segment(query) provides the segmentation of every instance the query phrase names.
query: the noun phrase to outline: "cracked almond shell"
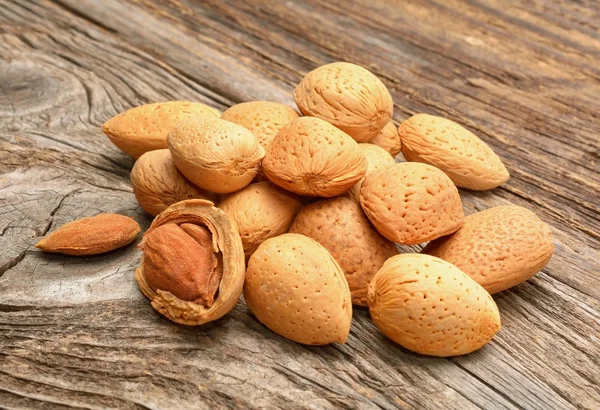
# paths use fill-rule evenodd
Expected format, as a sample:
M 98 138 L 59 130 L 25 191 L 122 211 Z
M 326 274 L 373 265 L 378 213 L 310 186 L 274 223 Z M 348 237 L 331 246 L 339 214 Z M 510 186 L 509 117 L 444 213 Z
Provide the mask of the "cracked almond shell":
M 402 144 L 400 136 L 398 132 L 398 128 L 390 121 L 389 121 L 373 140 L 368 142 L 384 149 L 393 157 L 397 155 L 401 152 Z
M 290 228 L 289 232 L 303 234 L 315 240 L 327 249 L 341 267 L 344 273 L 350 289 L 353 304 L 367 306 L 367 287 L 372 278 L 386 260 L 398 253 L 395 244 L 381 236 L 371 224 L 358 203 L 346 197 L 336 197 L 315 202 L 306 206 L 300 210 Z
M 368 300 L 370 314 L 377 327 L 390 339 L 408 349 L 421 354 L 445 357 L 466 354 L 478 349 L 490 341 L 501 328 L 499 311 L 492 297 L 476 282 L 454 265 L 435 257 L 421 254 L 401 254 L 388 259 L 373 279 L 369 287 Z
M 529 279 L 546 266 L 553 253 L 552 233 L 550 227 L 529 210 L 518 206 L 499 206 L 467 216 L 462 227 L 453 234 L 430 242 L 422 252 L 438 257 L 456 265 L 486 289 L 489 293 L 493 294 L 517 285 Z
M 352 308 L 350 290 L 340 266 L 325 248 L 312 239 L 302 235 L 289 233 L 268 239 L 262 243 L 250 258 L 244 288 L 244 297 L 248 306 L 257 319 L 275 333 L 296 342 L 311 345 L 322 345 L 339 342 L 344 343 L 348 337 L 352 315 Z
M 358 146 L 359 150 L 363 155 L 366 161 L 367 167 L 365 177 L 372 173 L 385 168 L 394 164 L 395 162 L 392 156 L 381 147 L 368 143 L 359 143 Z M 348 196 L 359 203 L 360 191 L 364 178 L 363 178 L 352 187 L 348 192 Z
M 332 124 L 348 134 L 358 142 L 367 142 L 371 140 L 378 134 L 391 118 L 393 111 L 393 104 L 391 95 L 383 83 L 373 74 L 364 68 L 357 65 L 345 62 L 336 62 L 319 67 L 308 73 L 294 90 L 294 99 L 302 114 L 306 116 L 312 116 L 320 118 Z
M 400 244 L 413 245 L 432 240 L 454 232 L 459 229 L 465 219 L 458 190 L 446 174 L 434 167 L 426 164 L 405 162 L 395 164 L 367 176 L 362 185 L 360 193 L 360 203 L 367 216 L 381 234 L 390 240 Z
M 190 118 L 178 123 L 169 134 L 167 141 L 174 163 L 187 179 L 196 185 L 210 192 L 223 193 L 229 193 L 237 191 L 248 185 L 256 175 L 265 153 L 254 134 L 245 128 L 235 123 L 219 119 Z
M 366 174 L 366 162 L 358 148 L 358 144 L 346 134 L 323 120 L 313 117 L 300 117 L 283 127 L 279 132 L 268 149 L 262 164 L 265 175 L 274 183 L 283 188 L 301 195 L 312 196 L 331 197 L 340 195 L 348 190 Z
M 424 114 L 416 114 L 399 125 L 399 132 L 402 142 L 402 151 L 405 158 L 409 161 L 423 162 L 435 166 L 445 172 L 452 180 L 456 186 L 474 190 L 485 190 L 492 189 L 506 182 L 509 178 L 509 174 L 501 160 L 485 142 L 468 130 L 453 121 L 440 117 Z
M 169 101 L 142 105 L 128 110 L 113 117 L 103 124 L 102 130 L 117 147 L 134 158 L 139 158 L 143 153 L 154 150 L 167 148 L 167 135 L 180 120 L 192 117 L 217 118 L 221 115 L 218 110 L 201 103 L 182 101 Z
M 239 191 L 228 196 L 219 203 L 218 207 L 224 211 L 237 225 L 242 241 L 247 259 L 264 240 L 287 232 L 297 212 L 302 204 L 298 196 L 269 182 L 264 182 L 254 183 Z
M 222 274 L 216 297 L 210 308 L 195 302 L 183 300 L 174 295 L 168 289 L 156 289 L 151 286 L 144 275 L 144 255 L 142 255 L 142 261 L 135 274 L 140 290 L 151 302 L 154 309 L 174 322 L 186 325 L 200 325 L 222 317 L 234 308 L 242 292 L 245 274 L 245 261 L 241 239 L 235 225 L 223 211 L 213 206 L 212 202 L 204 200 L 194 199 L 176 203 L 158 215 L 144 235 L 139 247 L 143 248 L 148 237 L 154 230 L 168 224 L 193 224 L 207 228 L 211 235 L 213 251 L 221 262 Z
M 214 200 L 216 195 L 198 188 L 185 178 L 172 161 L 169 149 L 163 149 L 146 152 L 135 163 L 130 175 L 134 193 L 139 204 L 146 212 L 154 217 L 171 205 L 182 200 L 193 199 L 201 199 Z

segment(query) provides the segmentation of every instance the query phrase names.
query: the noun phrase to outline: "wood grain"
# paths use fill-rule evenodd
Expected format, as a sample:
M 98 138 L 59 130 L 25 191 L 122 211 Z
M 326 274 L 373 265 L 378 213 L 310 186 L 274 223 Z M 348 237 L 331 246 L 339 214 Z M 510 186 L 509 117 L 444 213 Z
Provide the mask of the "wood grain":
M 466 408 L 595 409 L 600 407 L 600 79 L 600 10 L 595 1 L 493 0 L 357 1 L 329 0 L 291 1 L 91 0 L 0 0 L 0 345 L 0 408 L 172 408 Z M 156 314 L 137 289 L 132 275 L 140 257 L 134 245 L 100 256 L 81 258 L 46 255 L 31 247 L 46 232 L 76 218 L 108 211 L 130 215 L 147 228 L 151 219 L 136 204 L 128 178 L 133 161 L 114 147 L 98 128 L 106 119 L 129 107 L 148 102 L 181 99 L 197 100 L 222 109 L 236 102 L 263 99 L 292 104 L 291 91 L 305 73 L 322 63 L 348 60 L 369 68 L 387 84 L 395 101 L 396 123 L 419 111 L 445 116 L 468 127 L 492 146 L 507 165 L 512 177 L 506 185 L 491 192 L 461 192 L 467 214 L 501 204 L 513 203 L 527 207 L 552 226 L 556 252 L 547 268 L 527 283 L 494 296 L 502 314 L 503 329 L 489 346 L 471 355 L 446 360 L 417 356 L 393 344 L 377 331 L 365 310 L 356 308 L 349 343 L 319 348 L 300 346 L 276 336 L 253 319 L 242 301 L 228 317 L 199 328 L 179 327 Z

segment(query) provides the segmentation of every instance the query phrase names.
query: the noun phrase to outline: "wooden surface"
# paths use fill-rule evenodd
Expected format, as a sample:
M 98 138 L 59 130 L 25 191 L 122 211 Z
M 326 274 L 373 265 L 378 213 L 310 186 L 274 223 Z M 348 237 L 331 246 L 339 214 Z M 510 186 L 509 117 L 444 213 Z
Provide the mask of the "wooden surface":
M 595 0 L 570 1 L 431 0 L 346 2 L 341 0 L 280 1 L 101 0 L 0 0 L 0 345 L 0 408 L 275 408 L 455 408 L 599 409 L 600 399 L 600 4 Z M 471 355 L 448 359 L 429 358 L 410 353 L 384 338 L 370 321 L 366 309 L 356 309 L 348 344 L 306 348 L 278 337 L 254 321 L 242 301 L 228 317 L 198 329 L 174 325 L 155 313 L 136 287 L 133 275 L 141 254 L 132 246 L 102 256 L 81 258 L 46 255 L 31 247 L 42 235 L 68 221 L 102 212 L 117 212 L 135 217 L 146 228 L 151 220 L 135 203 L 128 177 L 133 161 L 111 144 L 98 128 L 105 120 L 127 108 L 147 102 L 181 99 L 200 101 L 222 109 L 237 102 L 260 99 L 290 103 L 293 86 L 313 67 L 336 60 L 346 60 L 368 67 L 388 85 L 395 102 L 394 120 L 401 121 L 417 111 L 437 114 L 459 121 L 486 140 L 504 160 L 513 178 L 495 192 L 462 192 L 466 214 L 500 204 L 514 203 L 529 208 L 552 226 L 556 251 L 548 267 L 527 283 L 496 295 L 504 326 L 491 344 Z

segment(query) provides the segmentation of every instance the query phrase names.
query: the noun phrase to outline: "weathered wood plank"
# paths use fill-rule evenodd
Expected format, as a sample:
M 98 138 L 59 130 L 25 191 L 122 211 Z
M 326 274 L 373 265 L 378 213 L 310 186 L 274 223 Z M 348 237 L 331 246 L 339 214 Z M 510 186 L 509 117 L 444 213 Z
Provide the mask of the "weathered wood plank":
M 600 130 L 598 93 L 600 89 L 600 19 L 593 3 L 572 3 L 469 1 L 345 2 L 313 0 L 308 2 L 134 1 L 0 1 L 0 334 L 0 406 L 38 408 L 213 408 L 217 407 L 362 408 L 598 408 L 600 404 Z M 137 290 L 132 274 L 140 258 L 134 245 L 102 256 L 79 259 L 45 254 L 30 248 L 38 237 L 68 220 L 101 212 L 118 212 L 133 216 L 145 227 L 151 221 L 136 204 L 127 177 L 133 162 L 110 144 L 97 128 L 104 120 L 128 107 L 150 101 L 191 98 L 221 108 L 238 101 L 262 99 L 291 103 L 291 90 L 305 72 L 320 64 L 343 58 L 369 67 L 386 82 L 394 97 L 396 122 L 419 110 L 451 117 L 470 127 L 495 148 L 507 163 L 513 179 L 503 188 L 487 193 L 462 192 L 466 213 L 509 202 L 528 206 L 554 227 L 556 254 L 547 268 L 528 283 L 495 296 L 502 313 L 503 329 L 487 348 L 466 357 L 439 359 L 417 356 L 397 346 L 378 333 L 364 309 L 356 309 L 349 343 L 313 349 L 286 341 L 256 323 L 242 302 L 224 319 L 198 329 L 179 327 L 158 316 Z

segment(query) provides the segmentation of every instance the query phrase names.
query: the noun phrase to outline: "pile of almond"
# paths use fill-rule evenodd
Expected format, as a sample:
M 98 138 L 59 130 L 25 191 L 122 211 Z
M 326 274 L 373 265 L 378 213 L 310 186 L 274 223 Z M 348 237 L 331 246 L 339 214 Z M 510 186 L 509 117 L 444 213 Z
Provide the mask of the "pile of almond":
M 469 353 L 487 344 L 500 328 L 499 311 L 491 295 L 529 279 L 546 265 L 554 251 L 550 228 L 530 211 L 518 206 L 499 206 L 465 217 L 458 187 L 474 190 L 494 189 L 510 177 L 500 158 L 480 138 L 453 121 L 426 114 L 415 114 L 397 127 L 392 122 L 393 99 L 384 84 L 366 68 L 342 62 L 325 65 L 307 74 L 293 92 L 299 114 L 294 108 L 274 102 L 256 101 L 234 105 L 223 113 L 200 103 L 176 101 L 137 106 L 108 120 L 101 129 L 116 146 L 137 160 L 131 172 L 131 183 L 139 205 L 155 218 L 139 244 L 143 257 L 135 275 L 140 288 L 156 310 L 175 322 L 195 326 L 216 320 L 232 310 L 243 292 L 246 304 L 257 319 L 274 332 L 295 342 L 316 345 L 346 341 L 350 330 L 353 305 L 368 306 L 373 321 L 384 334 L 407 349 L 426 355 L 449 356 Z M 109 251 L 132 242 L 140 232 L 136 221 L 120 215 L 105 214 L 68 223 L 35 245 L 44 250 L 84 256 Z M 396 244 L 427 244 L 421 253 L 399 253 Z M 400 150 L 407 162 L 393 160 Z

